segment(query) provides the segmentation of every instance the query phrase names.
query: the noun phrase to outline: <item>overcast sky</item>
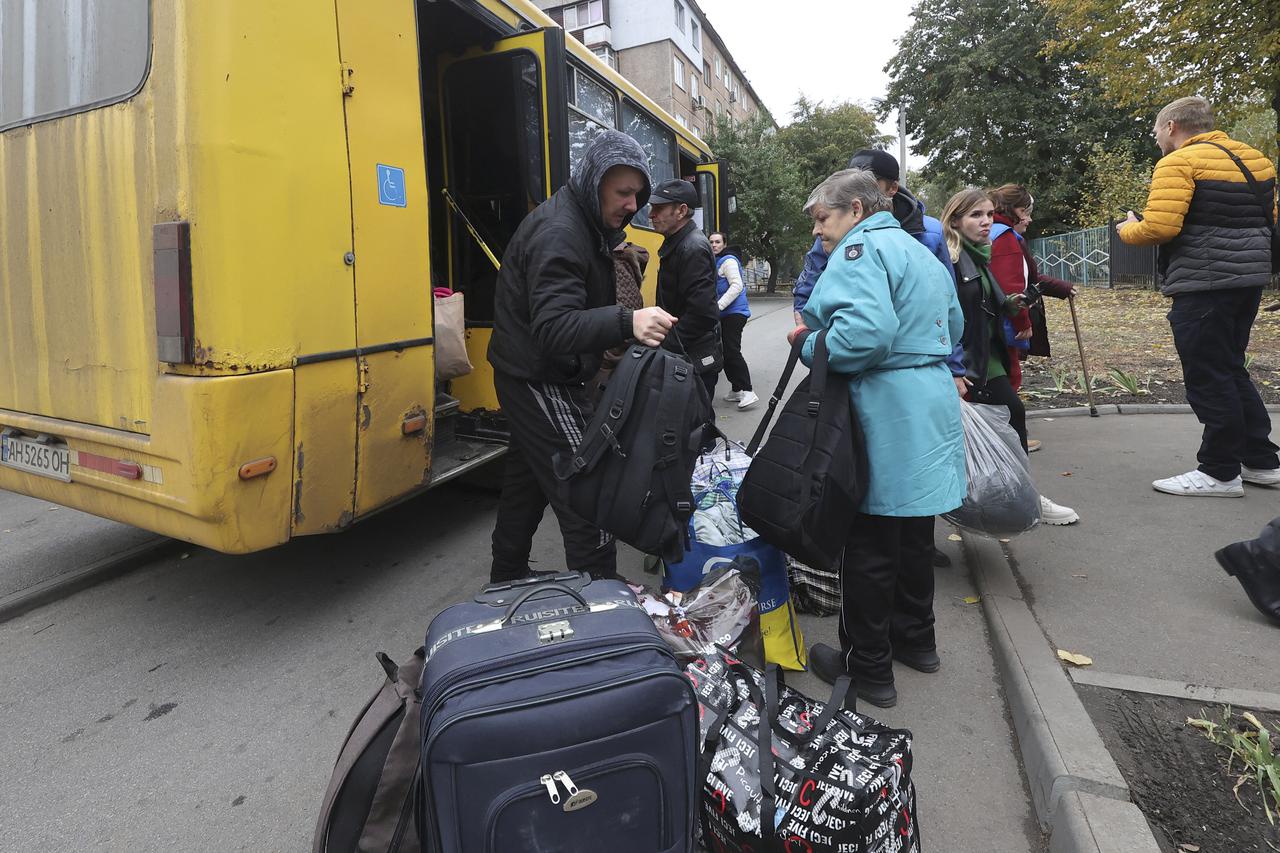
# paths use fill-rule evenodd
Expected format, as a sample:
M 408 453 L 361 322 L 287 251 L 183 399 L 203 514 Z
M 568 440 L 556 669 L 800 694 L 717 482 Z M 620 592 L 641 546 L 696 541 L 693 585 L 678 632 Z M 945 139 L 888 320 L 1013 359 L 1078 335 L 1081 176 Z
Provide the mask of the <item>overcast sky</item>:
M 872 99 L 884 96 L 889 79 L 882 69 L 896 51 L 895 41 L 908 29 L 913 0 L 697 0 L 759 95 L 781 126 L 790 121 L 791 107 L 800 93 L 825 102 L 855 101 L 870 106 Z

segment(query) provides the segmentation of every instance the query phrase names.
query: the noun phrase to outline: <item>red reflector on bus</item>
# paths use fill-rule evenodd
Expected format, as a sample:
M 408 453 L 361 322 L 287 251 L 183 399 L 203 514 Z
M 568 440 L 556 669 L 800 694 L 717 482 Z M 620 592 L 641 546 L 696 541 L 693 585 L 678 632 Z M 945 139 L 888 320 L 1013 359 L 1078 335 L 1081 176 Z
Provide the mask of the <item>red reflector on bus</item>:
M 247 480 L 270 473 L 275 470 L 277 466 L 277 460 L 273 457 L 268 457 L 243 464 L 239 470 L 239 476 L 241 480 Z
M 137 463 L 125 460 L 117 460 L 79 450 L 77 454 L 77 466 L 90 469 L 132 480 L 142 479 L 142 467 Z
M 412 435 L 423 431 L 427 424 L 427 417 L 425 413 L 420 413 L 406 417 L 402 424 L 402 433 L 405 435 Z

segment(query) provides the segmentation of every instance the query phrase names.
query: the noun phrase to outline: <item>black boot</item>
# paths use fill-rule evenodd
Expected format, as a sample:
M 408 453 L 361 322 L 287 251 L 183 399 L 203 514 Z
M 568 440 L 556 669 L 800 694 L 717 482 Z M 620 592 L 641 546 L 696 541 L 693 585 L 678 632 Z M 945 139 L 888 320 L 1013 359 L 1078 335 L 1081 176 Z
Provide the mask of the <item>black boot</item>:
M 849 675 L 854 681 L 850 692 L 872 704 L 882 708 L 888 708 L 896 705 L 896 691 L 892 679 L 886 683 L 872 682 L 846 670 L 840 652 L 825 644 L 816 644 L 808 650 L 809 670 L 831 685 L 842 675 Z M 851 710 L 857 706 L 852 697 L 846 697 L 845 706 Z
M 1249 599 L 1258 610 L 1276 624 L 1280 626 L 1280 567 L 1261 563 L 1250 554 L 1247 542 L 1236 542 L 1215 552 L 1215 558 L 1228 574 L 1234 576 L 1240 583 Z
M 893 653 L 894 659 L 917 671 L 929 674 L 938 672 L 941 665 L 940 659 L 935 649 L 915 650 L 895 645 Z

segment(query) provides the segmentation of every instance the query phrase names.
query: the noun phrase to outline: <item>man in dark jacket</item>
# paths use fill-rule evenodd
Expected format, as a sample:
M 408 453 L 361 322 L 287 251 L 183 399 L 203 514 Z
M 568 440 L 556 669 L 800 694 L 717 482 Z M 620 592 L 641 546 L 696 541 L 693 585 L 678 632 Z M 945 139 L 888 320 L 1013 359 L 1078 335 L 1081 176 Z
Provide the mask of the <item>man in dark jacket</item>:
M 494 331 L 488 351 L 498 399 L 511 429 L 511 443 L 492 544 L 491 582 L 512 580 L 528 575 L 532 539 L 549 502 L 556 513 L 565 543 L 567 568 L 601 578 L 616 576 L 616 548 L 613 537 L 583 520 L 559 501 L 552 461 L 558 451 L 577 449 L 591 412 L 585 383 L 599 371 L 604 351 L 632 340 L 659 347 L 675 319 L 661 308 L 633 310 L 616 304 L 613 250 L 624 238 L 623 229 L 651 194 L 645 151 L 627 135 L 610 130 L 597 137 L 586 151 L 573 179 L 523 220 L 504 253 L 496 287 Z
M 1116 227 L 1122 241 L 1136 245 L 1161 244 L 1162 293 L 1173 298 L 1168 318 L 1183 370 L 1187 401 L 1204 427 L 1196 470 L 1152 482 L 1157 491 L 1181 496 L 1243 497 L 1243 483 L 1272 487 L 1280 486 L 1280 458 L 1270 438 L 1271 424 L 1266 408 L 1245 367 L 1246 349 L 1264 288 L 1271 279 L 1271 227 L 1275 220 L 1276 169 L 1264 154 L 1215 130 L 1212 104 L 1202 97 L 1185 97 L 1172 102 L 1158 114 L 1153 132 L 1163 157 L 1154 168 L 1151 192 L 1141 220 L 1132 212 Z
M 674 178 L 658 186 L 650 199 L 652 224 L 665 238 L 659 252 L 657 304 L 680 319 L 677 329 L 662 342 L 665 349 L 681 355 L 686 355 L 712 396 L 722 362 L 716 283 L 715 255 L 707 238 L 694 221 L 692 211 L 700 205 L 698 193 L 692 182 Z

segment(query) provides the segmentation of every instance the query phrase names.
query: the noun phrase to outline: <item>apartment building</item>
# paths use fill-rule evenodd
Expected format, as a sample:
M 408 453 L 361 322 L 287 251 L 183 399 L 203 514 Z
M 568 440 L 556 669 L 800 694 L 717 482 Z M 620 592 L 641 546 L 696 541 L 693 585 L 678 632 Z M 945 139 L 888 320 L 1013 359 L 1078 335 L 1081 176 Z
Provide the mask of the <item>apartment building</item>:
M 705 136 L 714 125 L 717 116 L 726 115 L 735 121 L 744 121 L 763 108 L 759 98 L 725 44 L 694 0 L 536 0 L 537 4 L 568 32 L 627 78 L 696 135 Z

